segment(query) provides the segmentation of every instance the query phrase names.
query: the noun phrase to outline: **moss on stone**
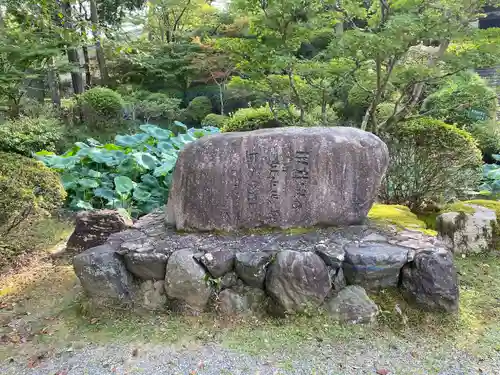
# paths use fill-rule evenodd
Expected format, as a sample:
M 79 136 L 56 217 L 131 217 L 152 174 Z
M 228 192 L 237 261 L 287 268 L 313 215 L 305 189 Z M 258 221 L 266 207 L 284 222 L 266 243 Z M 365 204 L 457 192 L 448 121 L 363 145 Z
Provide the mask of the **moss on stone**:
M 408 207 L 400 205 L 396 205 L 374 204 L 368 214 L 368 218 L 376 223 L 391 224 L 403 229 L 407 229 L 419 231 L 427 235 L 435 236 L 437 233 L 433 230 L 428 228 L 425 222 L 421 220 L 413 213 L 412 213 Z
M 491 223 L 492 227 L 492 247 L 496 249 L 500 249 L 500 201 L 490 200 L 470 200 L 466 201 L 459 201 L 446 206 L 440 213 L 451 212 L 458 212 L 466 214 L 473 214 L 475 211 L 473 207 L 470 207 L 470 205 L 474 205 L 483 207 L 495 211 L 497 217 L 497 221 Z
M 490 209 L 495 211 L 498 218 L 500 218 L 500 201 L 490 200 L 471 200 L 467 201 L 460 201 L 446 206 L 441 212 L 456 212 L 473 213 L 475 212 L 473 207 L 470 207 L 470 205 L 475 205 Z

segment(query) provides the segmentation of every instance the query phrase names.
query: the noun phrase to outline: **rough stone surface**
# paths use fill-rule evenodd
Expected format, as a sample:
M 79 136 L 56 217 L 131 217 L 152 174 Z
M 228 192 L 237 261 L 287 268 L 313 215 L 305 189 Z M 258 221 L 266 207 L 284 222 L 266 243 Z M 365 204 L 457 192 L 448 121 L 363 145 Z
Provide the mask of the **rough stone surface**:
M 301 252 L 286 250 L 279 252 L 270 267 L 266 281 L 266 291 L 278 304 L 284 311 L 289 313 L 302 311 L 308 308 L 313 308 L 319 306 L 331 290 L 331 282 L 327 267 L 320 257 L 312 252 Z
M 266 275 L 266 269 L 271 258 L 271 254 L 263 252 L 256 252 L 252 253 L 237 253 L 235 260 L 235 267 L 238 277 L 244 281 L 248 285 L 257 288 L 263 289 Z
M 362 323 L 369 323 L 374 321 L 379 311 L 378 307 L 367 295 L 365 290 L 359 286 L 351 285 L 343 289 L 333 298 L 327 301 L 324 306 L 330 315 L 341 322 L 353 324 Z
M 225 289 L 230 288 L 237 285 L 243 281 L 239 280 L 237 274 L 234 272 L 230 272 L 226 274 L 221 278 L 221 283 L 220 285 L 222 289 Z
M 258 288 L 254 288 L 245 286 L 240 288 L 230 289 L 225 289 L 220 292 L 218 296 L 217 307 L 218 312 L 223 315 L 242 315 L 256 313 L 264 313 L 266 302 L 266 295 L 264 291 Z
M 371 243 L 350 244 L 345 248 L 346 256 L 343 266 L 345 276 L 348 284 L 361 285 L 366 288 L 372 290 L 380 288 L 393 287 L 397 286 L 401 269 L 408 260 L 409 249 L 404 247 L 383 243 Z
M 227 273 L 233 270 L 234 266 L 235 255 L 234 251 L 228 250 L 219 250 L 221 251 L 209 252 L 202 255 L 199 259 L 200 263 L 204 265 L 209 272 L 213 278 L 218 278 L 223 276 Z
M 178 250 L 171 255 L 168 261 L 166 269 L 165 290 L 168 297 L 178 301 L 180 309 L 185 309 L 196 311 L 203 311 L 205 308 L 212 293 L 212 290 L 207 281 L 207 274 L 203 268 L 193 257 L 193 252 L 187 249 L 185 250 Z
M 96 211 L 85 211 L 78 213 L 76 217 L 75 228 L 66 245 L 66 250 L 70 252 L 79 252 L 104 244 L 110 235 L 110 234 L 120 232 L 132 226 L 132 221 L 117 211 L 111 210 L 98 210 Z
M 415 302 L 426 309 L 450 312 L 457 312 L 459 304 L 459 291 L 457 277 L 457 272 L 453 262 L 452 255 L 444 249 L 440 251 L 422 251 L 417 253 L 413 262 L 405 265 L 402 271 L 402 281 L 401 285 L 404 293 L 408 299 Z
M 224 133 L 208 136 L 187 145 L 180 153 L 177 161 L 167 207 L 167 222 L 180 230 L 232 230 L 242 228 L 269 227 L 308 227 L 316 225 L 342 225 L 359 224 L 365 219 L 374 200 L 389 161 L 387 146 L 375 135 L 358 129 L 346 127 L 288 127 L 276 129 L 265 129 L 248 132 Z
M 487 251 L 492 248 L 493 234 L 493 226 L 496 225 L 497 219 L 495 211 L 490 209 L 475 205 L 465 205 L 474 209 L 475 213 L 453 212 L 443 213 L 437 217 L 436 224 L 439 235 L 446 245 L 453 253 L 462 254 L 473 254 Z
M 160 311 L 166 309 L 167 298 L 165 294 L 164 284 L 163 280 L 156 281 L 148 280 L 141 283 L 140 288 L 140 295 L 141 300 L 136 301 L 140 306 L 148 310 L 156 310 Z
M 166 254 L 150 252 L 132 252 L 124 254 L 124 257 L 126 268 L 135 276 L 143 280 L 164 280 L 165 276 L 168 257 Z
M 133 279 L 130 273 L 126 269 L 125 265 L 122 259 L 109 245 L 105 244 L 88 250 L 80 254 L 76 255 L 73 259 L 74 270 L 80 281 L 84 290 L 95 302 L 107 304 L 125 304 L 131 301 L 133 297 Z
M 292 310 L 301 305 L 317 305 L 322 297 L 329 301 L 345 289 L 346 282 L 378 287 L 395 285 L 401 264 L 407 263 L 404 269 L 407 295 L 432 309 L 443 310 L 439 302 L 457 290 L 455 270 L 452 263 L 438 262 L 443 267 L 424 267 L 420 254 L 425 253 L 432 260 L 435 253 L 446 253 L 444 244 L 435 238 L 416 231 L 400 231 L 368 224 L 338 228 L 317 228 L 306 231 L 263 231 L 259 233 L 178 233 L 166 226 L 163 212 L 145 216 L 135 223 L 133 228 L 110 235 L 105 245 L 87 250 L 75 258 L 75 270 L 88 294 L 96 300 L 121 304 L 133 301 L 144 308 L 177 310 L 188 312 L 203 310 L 212 299 L 212 286 L 233 291 L 224 294 L 228 306 L 246 306 L 245 286 L 264 290 L 267 296 L 266 305 L 269 311 L 281 314 L 285 311 L 279 299 Z M 234 267 L 216 267 L 218 274 L 228 271 L 215 281 L 201 261 L 205 256 L 220 252 L 235 253 Z M 265 288 L 265 279 L 270 285 L 277 284 L 276 288 Z M 278 269 L 273 275 L 272 269 L 280 258 Z M 164 293 L 161 282 L 165 274 L 166 288 Z M 449 302 L 440 302 L 452 306 L 452 297 Z M 221 254 L 219 259 L 227 259 Z

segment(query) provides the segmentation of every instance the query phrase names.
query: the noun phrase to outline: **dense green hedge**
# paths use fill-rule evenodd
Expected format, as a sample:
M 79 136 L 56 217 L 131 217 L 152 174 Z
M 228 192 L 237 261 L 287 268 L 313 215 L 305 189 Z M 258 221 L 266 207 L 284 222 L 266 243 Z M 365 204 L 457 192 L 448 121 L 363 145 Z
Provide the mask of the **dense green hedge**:
M 413 209 L 417 209 L 426 200 L 448 200 L 465 196 L 477 187 L 481 174 L 482 158 L 476 141 L 471 134 L 452 125 L 430 118 L 420 118 L 395 125 L 380 135 L 389 146 L 390 164 L 380 195 L 381 200 L 385 203 L 406 205 Z
M 274 128 L 298 124 L 299 120 L 299 114 L 294 110 L 289 111 L 285 110 L 277 110 L 274 114 L 268 106 L 256 108 L 244 108 L 237 111 L 225 122 L 221 130 L 222 132 L 243 131 L 248 131 L 267 128 Z
M 57 173 L 52 171 L 40 162 L 20 155 L 8 153 L 0 152 L 0 190 L 2 193 L 0 196 L 0 233 L 6 233 L 13 229 L 23 221 L 31 217 L 52 212 L 63 204 L 66 195 Z
M 227 121 L 228 117 L 212 113 L 206 116 L 201 123 L 202 126 L 212 126 L 220 128 L 224 125 L 225 121 Z
M 28 156 L 35 152 L 45 149 L 51 151 L 56 151 L 58 145 L 64 137 L 64 126 L 58 119 L 41 117 L 37 118 L 21 117 L 21 118 L 7 121 L 6 123 L 0 125 L 0 151 L 16 153 Z

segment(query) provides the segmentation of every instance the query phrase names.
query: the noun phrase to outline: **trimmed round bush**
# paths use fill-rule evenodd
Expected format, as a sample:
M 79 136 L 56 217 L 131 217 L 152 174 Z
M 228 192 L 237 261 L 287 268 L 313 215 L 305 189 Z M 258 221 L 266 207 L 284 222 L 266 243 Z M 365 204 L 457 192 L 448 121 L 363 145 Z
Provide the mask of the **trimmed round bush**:
M 83 111 L 86 122 L 91 126 L 97 126 L 102 124 L 102 121 L 117 119 L 121 117 L 124 105 L 121 95 L 117 92 L 105 87 L 95 87 L 85 92 L 78 97 Z
M 210 113 L 205 117 L 201 123 L 202 126 L 212 126 L 220 128 L 223 126 L 228 117 L 221 115 Z
M 7 121 L 6 123 L 0 125 L 0 151 L 16 153 L 22 155 L 29 156 L 33 153 L 41 150 L 56 151 L 57 146 L 64 136 L 64 126 L 60 121 L 54 118 L 47 118 L 41 117 L 37 118 L 21 117 L 21 118 Z
M 274 128 L 294 125 L 298 123 L 299 119 L 299 114 L 294 110 L 290 111 L 282 110 L 278 110 L 274 114 L 268 106 L 256 108 L 244 108 L 237 111 L 226 121 L 221 129 L 222 132 L 243 131 L 248 131 L 267 128 Z
M 0 152 L 0 190 L 2 193 L 0 196 L 0 236 L 13 230 L 17 227 L 25 220 L 49 213 L 55 210 L 63 205 L 66 195 L 57 173 L 44 166 L 41 162 L 16 154 Z
M 191 124 L 200 124 L 205 117 L 212 112 L 212 104 L 209 98 L 205 96 L 198 96 L 191 100 L 188 106 L 184 112 L 185 121 Z
M 482 160 L 480 151 L 475 140 L 470 133 L 438 120 L 427 118 L 420 118 L 395 125 L 380 135 L 389 147 L 390 165 L 380 192 L 380 198 L 382 202 L 392 204 L 403 204 L 416 211 L 426 201 L 445 201 L 466 196 L 468 191 L 476 189 L 481 175 Z

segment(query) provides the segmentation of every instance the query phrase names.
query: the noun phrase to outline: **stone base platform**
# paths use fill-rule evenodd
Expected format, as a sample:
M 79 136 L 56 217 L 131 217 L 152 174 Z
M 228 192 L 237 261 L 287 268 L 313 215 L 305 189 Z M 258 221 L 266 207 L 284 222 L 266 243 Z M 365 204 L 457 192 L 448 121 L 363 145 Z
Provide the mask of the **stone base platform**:
M 451 255 L 437 239 L 418 232 L 378 226 L 370 224 L 340 228 L 277 231 L 273 232 L 259 231 L 229 234 L 199 233 L 178 233 L 166 227 L 164 213 L 153 213 L 142 218 L 130 229 L 111 235 L 105 244 L 87 250 L 74 258 L 74 269 L 89 297 L 98 304 L 136 306 L 154 310 L 170 310 L 190 313 L 214 310 L 224 315 L 269 313 L 279 315 L 322 309 L 343 322 L 370 322 L 378 314 L 378 308 L 365 293 L 391 287 L 400 287 L 408 299 L 427 309 L 451 312 L 458 310 L 458 292 L 456 272 Z

